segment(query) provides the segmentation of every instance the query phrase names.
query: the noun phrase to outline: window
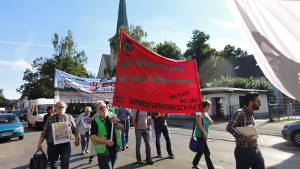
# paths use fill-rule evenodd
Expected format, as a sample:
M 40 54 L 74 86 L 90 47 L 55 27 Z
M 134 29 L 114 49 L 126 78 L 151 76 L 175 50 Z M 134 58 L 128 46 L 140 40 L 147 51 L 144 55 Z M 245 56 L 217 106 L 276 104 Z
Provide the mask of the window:
M 16 116 L 14 115 L 1 115 L 0 118 L 0 124 L 15 123 L 19 123 L 20 122 Z

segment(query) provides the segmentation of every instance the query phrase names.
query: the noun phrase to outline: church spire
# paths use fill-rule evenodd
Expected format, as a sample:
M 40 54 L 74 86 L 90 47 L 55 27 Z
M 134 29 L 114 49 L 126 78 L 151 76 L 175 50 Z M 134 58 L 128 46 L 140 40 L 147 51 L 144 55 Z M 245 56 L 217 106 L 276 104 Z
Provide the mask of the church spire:
M 117 24 L 117 28 L 116 33 L 118 33 L 120 28 L 123 27 L 128 27 L 127 13 L 126 10 L 126 4 L 125 0 L 120 0 L 119 4 L 118 19 Z

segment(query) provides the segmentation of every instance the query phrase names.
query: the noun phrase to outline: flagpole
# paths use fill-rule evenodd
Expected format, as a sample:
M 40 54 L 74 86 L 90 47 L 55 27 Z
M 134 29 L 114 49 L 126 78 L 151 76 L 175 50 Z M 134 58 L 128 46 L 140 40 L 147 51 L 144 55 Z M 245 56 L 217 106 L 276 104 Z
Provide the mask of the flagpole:
M 111 138 L 110 136 L 112 142 L 113 139 L 113 133 L 114 127 L 114 123 L 112 123 L 111 132 Z

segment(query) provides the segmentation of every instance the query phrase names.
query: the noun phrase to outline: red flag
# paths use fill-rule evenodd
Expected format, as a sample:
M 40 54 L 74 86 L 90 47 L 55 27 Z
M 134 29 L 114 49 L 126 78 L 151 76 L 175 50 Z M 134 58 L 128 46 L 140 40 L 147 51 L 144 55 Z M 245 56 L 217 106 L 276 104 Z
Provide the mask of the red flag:
M 116 84 L 113 101 L 113 106 L 119 106 L 151 112 L 170 113 L 182 113 L 189 114 L 195 112 L 200 112 L 202 109 L 201 102 L 202 104 L 199 79 L 198 77 L 196 61 L 192 60 L 182 61 L 169 59 L 161 56 L 151 51 L 144 47 L 124 32 L 121 32 L 120 38 L 119 55 L 117 66 Z

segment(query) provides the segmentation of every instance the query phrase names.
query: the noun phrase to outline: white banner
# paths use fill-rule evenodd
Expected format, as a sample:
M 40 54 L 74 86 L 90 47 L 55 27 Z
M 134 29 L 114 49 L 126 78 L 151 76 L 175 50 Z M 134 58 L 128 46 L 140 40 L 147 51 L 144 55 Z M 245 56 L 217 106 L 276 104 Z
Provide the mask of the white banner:
M 300 47 L 300 1 L 296 0 L 227 0 L 231 10 L 241 26 L 249 41 L 249 45 L 252 49 L 256 60 L 260 68 L 271 83 L 283 93 L 288 96 L 300 100 L 300 55 L 299 51 Z
M 64 72 L 57 69 L 55 71 L 55 86 L 54 84 L 55 90 L 55 100 L 57 101 L 61 100 L 66 102 L 67 103 L 94 103 L 104 99 L 108 100 L 112 100 L 113 94 L 114 94 L 115 84 L 115 77 L 114 77 L 110 80 L 105 79 L 85 78 L 74 76 Z

